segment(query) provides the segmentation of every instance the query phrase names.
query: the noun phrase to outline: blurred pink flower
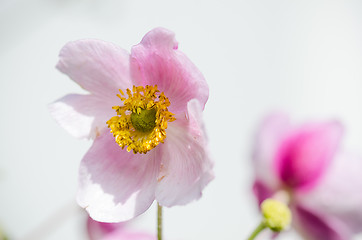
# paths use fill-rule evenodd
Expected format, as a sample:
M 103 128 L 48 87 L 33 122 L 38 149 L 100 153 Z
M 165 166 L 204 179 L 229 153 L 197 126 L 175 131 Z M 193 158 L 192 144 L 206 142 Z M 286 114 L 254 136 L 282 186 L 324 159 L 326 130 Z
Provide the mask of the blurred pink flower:
M 142 213 L 149 208 L 153 201 L 157 200 L 161 206 L 183 205 L 201 197 L 203 188 L 213 179 L 212 165 L 207 148 L 207 143 L 202 118 L 202 113 L 208 98 L 208 86 L 202 75 L 193 63 L 179 50 L 173 33 L 163 28 L 156 28 L 145 35 L 140 44 L 134 46 L 130 54 L 126 51 L 110 43 L 97 40 L 81 40 L 66 44 L 60 52 L 60 58 L 57 68 L 85 89 L 89 94 L 70 94 L 58 100 L 50 106 L 51 113 L 59 124 L 75 137 L 95 139 L 93 144 L 82 160 L 79 173 L 79 184 L 77 198 L 79 205 L 85 208 L 93 219 L 105 222 L 116 222 L 128 220 Z M 138 110 L 154 115 L 143 117 L 147 121 L 151 121 L 146 124 L 136 119 L 137 126 L 133 126 L 133 112 L 139 114 Z M 124 98 L 123 92 L 127 93 L 129 99 Z M 157 118 L 151 122 L 152 117 Z
M 301 126 L 293 126 L 286 115 L 280 114 L 274 114 L 267 117 L 263 122 L 257 134 L 253 157 L 255 176 L 253 190 L 260 204 L 265 199 L 272 196 L 277 197 L 283 192 L 289 195 L 290 206 L 293 212 L 293 225 L 306 239 L 313 240 L 321 239 L 338 240 L 349 240 L 353 234 L 362 230 L 362 183 L 362 176 L 356 169 L 362 169 L 362 158 L 343 153 L 339 149 L 344 127 L 338 122 L 334 121 L 319 123 L 308 123 Z
M 114 223 L 108 223 L 100 222 L 96 221 L 89 217 L 88 216 L 87 223 L 87 229 L 88 235 L 90 240 L 99 240 L 105 238 L 103 237 L 115 231 L 124 229 L 126 222 Z
M 90 240 L 156 240 L 156 236 L 150 234 L 139 232 L 132 232 L 126 228 L 127 222 L 117 223 L 108 223 L 98 222 L 88 217 L 87 225 L 88 235 Z
M 157 239 L 156 236 L 144 233 L 128 232 L 120 231 L 116 231 L 111 233 L 102 239 L 103 240 L 155 240 Z

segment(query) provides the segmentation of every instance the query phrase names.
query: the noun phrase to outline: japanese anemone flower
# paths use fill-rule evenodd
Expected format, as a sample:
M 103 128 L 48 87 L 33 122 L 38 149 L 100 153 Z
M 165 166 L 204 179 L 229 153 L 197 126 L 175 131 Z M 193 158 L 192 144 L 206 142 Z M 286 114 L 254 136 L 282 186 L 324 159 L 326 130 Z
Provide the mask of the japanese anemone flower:
M 207 148 L 207 142 L 202 119 L 202 113 L 208 98 L 208 85 L 200 72 L 190 60 L 179 50 L 173 33 L 163 28 L 156 28 L 145 35 L 141 42 L 133 47 L 130 53 L 110 43 L 98 40 L 81 40 L 67 43 L 61 51 L 57 68 L 90 93 L 85 95 L 77 94 L 69 94 L 50 105 L 51 113 L 58 123 L 75 137 L 95 139 L 93 144 L 80 163 L 77 203 L 86 210 L 94 220 L 106 222 L 117 222 L 131 219 L 147 210 L 155 199 L 162 206 L 170 207 L 176 205 L 183 205 L 201 197 L 203 188 L 213 179 L 212 165 Z
M 288 117 L 283 114 L 272 114 L 265 119 L 257 132 L 253 158 L 255 177 L 253 189 L 260 204 L 264 199 L 286 195 L 293 214 L 293 225 L 307 240 L 318 240 L 322 239 L 335 240 L 349 240 L 356 233 L 362 231 L 362 176 L 359 171 L 362 167 L 362 158 L 342 152 L 339 148 L 343 132 L 343 126 L 338 121 L 320 122 L 312 122 L 299 126 L 292 125 Z

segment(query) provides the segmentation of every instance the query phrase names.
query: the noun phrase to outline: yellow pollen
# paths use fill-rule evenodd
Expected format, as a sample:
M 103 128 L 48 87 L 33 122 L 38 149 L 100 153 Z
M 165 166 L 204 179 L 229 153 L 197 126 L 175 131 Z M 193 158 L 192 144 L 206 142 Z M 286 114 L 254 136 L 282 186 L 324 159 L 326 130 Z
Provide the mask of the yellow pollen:
M 122 90 L 119 90 L 120 94 L 116 94 L 123 102 L 123 106 L 117 106 L 111 107 L 116 111 L 117 115 L 108 120 L 107 124 L 113 134 L 117 143 L 122 149 L 126 146 L 129 153 L 132 149 L 134 153 L 146 153 L 157 146 L 159 143 L 163 143 L 166 136 L 167 122 L 171 122 L 175 120 L 174 114 L 168 111 L 170 104 L 169 99 L 157 89 L 157 85 L 153 86 L 133 86 L 132 92 L 129 88 L 125 91 L 129 98 L 126 98 Z

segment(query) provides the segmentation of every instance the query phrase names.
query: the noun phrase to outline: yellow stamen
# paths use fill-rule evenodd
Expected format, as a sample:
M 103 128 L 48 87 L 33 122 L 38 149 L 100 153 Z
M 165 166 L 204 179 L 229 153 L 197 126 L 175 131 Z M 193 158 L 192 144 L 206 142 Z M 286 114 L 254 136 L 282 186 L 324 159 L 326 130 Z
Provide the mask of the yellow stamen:
M 107 123 L 118 145 L 123 148 L 127 145 L 127 152 L 133 150 L 134 153 L 146 153 L 157 146 L 159 143 L 163 143 L 166 136 L 167 122 L 171 122 L 175 120 L 174 114 L 168 111 L 170 103 L 167 97 L 157 89 L 157 85 L 153 86 L 133 86 L 132 92 L 129 88 L 126 91 L 128 98 L 122 97 L 126 95 L 119 89 L 120 94 L 116 94 L 123 102 L 123 106 L 114 106 L 113 109 L 117 112 L 117 116 L 112 117 Z

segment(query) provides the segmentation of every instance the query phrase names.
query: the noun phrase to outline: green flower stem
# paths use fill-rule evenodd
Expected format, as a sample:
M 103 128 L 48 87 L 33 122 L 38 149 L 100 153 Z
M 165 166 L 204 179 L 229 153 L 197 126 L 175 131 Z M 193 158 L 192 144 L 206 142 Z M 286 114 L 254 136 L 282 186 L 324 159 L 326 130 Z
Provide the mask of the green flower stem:
M 0 234 L 0 240 L 8 240 L 7 236 L 2 232 Z
M 2 228 L 0 228 L 0 240 L 8 240 L 9 239 L 6 235 Z
M 248 239 L 249 240 L 254 240 L 257 235 L 263 230 L 266 228 L 266 224 L 265 226 L 264 222 L 261 222 L 257 227 L 252 233 Z
M 160 206 L 157 202 L 157 238 L 158 240 L 162 240 L 162 206 Z

